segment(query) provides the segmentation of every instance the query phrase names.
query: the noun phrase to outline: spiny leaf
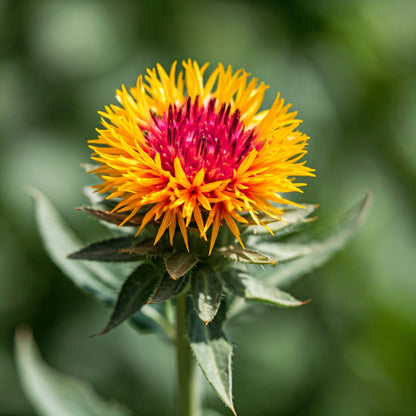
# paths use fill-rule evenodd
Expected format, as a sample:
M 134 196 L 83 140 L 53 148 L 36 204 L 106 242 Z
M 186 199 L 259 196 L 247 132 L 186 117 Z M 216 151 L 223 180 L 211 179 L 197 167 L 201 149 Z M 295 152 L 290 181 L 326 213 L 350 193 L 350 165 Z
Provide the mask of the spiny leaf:
M 75 262 L 67 258 L 68 253 L 74 252 L 80 250 L 84 245 L 70 229 L 49 201 L 42 193 L 37 190 L 32 190 L 31 192 L 34 199 L 36 218 L 39 231 L 46 249 L 52 259 L 70 278 L 76 285 L 87 291 L 92 292 L 102 300 L 106 302 L 113 297 L 121 285 L 120 276 L 123 276 L 121 269 L 115 265 L 105 265 L 98 263 L 81 261 Z
M 281 222 L 272 224 L 274 226 L 270 228 L 274 235 L 268 234 L 269 238 L 280 239 L 291 235 L 297 233 L 307 230 L 312 223 L 318 219 L 316 215 L 315 217 L 305 218 L 299 221 L 292 224 L 285 224 L 285 226 L 282 226 Z M 263 237 L 267 235 L 263 234 Z
M 222 247 L 216 250 L 215 251 L 230 259 L 230 260 L 237 261 L 244 263 L 259 264 L 274 264 L 278 261 L 266 255 L 256 251 L 249 249 L 244 249 L 238 246 L 229 246 L 227 247 Z
M 151 299 L 157 289 L 158 285 L 162 278 L 162 274 L 156 270 L 154 266 L 145 262 L 137 268 L 127 279 L 123 285 L 112 314 L 105 328 L 96 334 L 94 335 L 101 335 L 109 331 L 119 325 L 134 314 Z
M 114 305 L 124 277 L 129 272 L 124 263 L 106 264 L 88 261 L 74 261 L 67 258 L 68 253 L 79 250 L 84 244 L 77 237 L 68 226 L 47 198 L 37 190 L 33 189 L 31 193 L 34 197 L 36 218 L 39 231 L 46 249 L 55 264 L 64 272 L 73 283 L 86 292 L 108 305 Z M 170 323 L 150 305 L 146 305 L 132 316 L 134 325 L 141 330 L 150 330 L 170 339 L 174 339 L 174 329 Z
M 317 218 L 307 218 L 320 206 L 316 204 L 303 204 L 303 208 L 291 206 L 283 206 L 284 212 L 281 216 L 281 219 L 278 219 L 266 216 L 260 216 L 260 221 L 268 226 L 269 229 L 274 233 L 277 238 L 295 232 L 306 224 L 315 220 Z M 269 231 L 263 226 L 252 223 L 252 224 L 247 227 L 246 231 L 258 235 L 269 234 Z
M 219 279 L 216 271 L 207 265 L 200 268 L 192 275 L 191 282 L 191 294 L 195 310 L 201 320 L 207 324 L 213 320 L 219 308 L 221 300 L 222 290 L 222 285 Z
M 187 283 L 187 279 L 185 278 L 177 280 L 173 280 L 167 273 L 165 273 L 157 288 L 156 292 L 155 292 L 150 301 L 150 303 L 156 303 L 164 301 L 177 296 L 185 289 Z
M 137 243 L 138 239 L 134 237 L 119 237 L 94 243 L 76 252 L 69 255 L 68 258 L 73 259 L 98 261 L 107 262 L 120 262 L 137 261 L 143 259 L 143 254 L 139 254 L 135 252 L 126 251 Z
M 166 268 L 168 272 L 172 279 L 178 279 L 187 273 L 198 261 L 198 259 L 194 257 L 191 253 L 185 252 L 178 252 L 170 255 L 167 259 L 166 264 Z
M 77 207 L 76 209 L 79 211 L 85 212 L 103 221 L 108 222 L 112 224 L 118 225 L 125 219 L 126 215 L 125 213 L 113 212 L 100 209 L 96 209 L 87 207 Z M 144 215 L 136 215 L 127 221 L 123 226 L 139 226 L 142 222 Z
M 217 314 L 215 318 L 210 324 L 206 325 L 202 322 L 196 314 L 192 312 L 190 323 L 189 333 L 190 345 L 198 364 L 203 372 L 206 378 L 221 399 L 232 411 L 235 414 L 232 397 L 232 371 L 231 366 L 232 348 L 223 331 L 222 327 L 225 317 L 225 307 L 223 306 Z
M 139 243 L 137 243 L 132 247 L 120 250 L 123 252 L 128 253 L 134 255 L 134 254 L 139 255 L 150 255 L 148 256 L 156 255 L 160 255 L 164 254 L 164 247 L 161 241 L 156 245 L 154 245 L 154 241 L 152 237 L 151 239 L 146 239 Z
M 309 243 L 294 243 L 286 241 L 287 242 L 281 242 L 270 240 L 260 240 L 256 242 L 256 247 L 260 250 L 266 255 L 273 256 L 279 263 L 288 261 L 303 256 L 310 254 L 312 250 L 312 245 Z
M 274 252 L 273 247 L 277 247 L 277 252 L 274 253 L 280 262 L 276 267 L 266 269 L 261 275 L 262 281 L 269 286 L 276 287 L 283 289 L 287 288 L 308 273 L 324 264 L 340 250 L 341 250 L 361 225 L 369 212 L 372 197 L 369 193 L 351 209 L 345 217 L 340 226 L 330 232 L 324 239 L 311 241 L 312 242 L 301 244 L 288 244 L 286 248 L 286 243 L 278 244 L 267 243 L 270 252 Z M 236 297 L 233 301 L 229 308 L 228 318 L 230 319 L 240 314 L 250 306 L 240 298 Z M 286 262 L 282 262 L 282 254 L 286 255 Z M 267 248 L 264 244 L 260 245 L 262 251 Z
M 44 416 L 72 416 L 76 415 L 89 416 L 128 416 L 131 412 L 115 403 L 105 401 L 86 383 L 61 373 L 48 366 L 42 359 L 37 349 L 30 330 L 19 330 L 16 334 L 15 348 L 18 373 L 24 392 L 37 413 Z
M 260 280 L 239 271 L 235 271 L 224 272 L 221 276 L 226 286 L 231 292 L 240 297 L 250 300 L 258 301 L 282 307 L 294 307 L 303 305 L 308 302 L 303 302 L 296 299 L 288 293 L 267 285 Z
M 348 213 L 338 228 L 328 234 L 326 238 L 318 241 L 313 241 L 308 244 L 308 250 L 306 254 L 284 264 L 281 264 L 270 272 L 266 278 L 269 285 L 278 286 L 283 288 L 291 285 L 301 277 L 324 264 L 337 252 L 342 249 L 363 222 L 370 209 L 372 196 L 369 192 L 365 197 L 354 206 Z

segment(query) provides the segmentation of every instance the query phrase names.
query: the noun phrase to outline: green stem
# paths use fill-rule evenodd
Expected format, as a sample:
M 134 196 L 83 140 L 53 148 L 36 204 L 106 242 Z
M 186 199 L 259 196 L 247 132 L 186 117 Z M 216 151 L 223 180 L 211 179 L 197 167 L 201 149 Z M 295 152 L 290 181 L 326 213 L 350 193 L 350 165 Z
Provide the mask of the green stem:
M 200 403 L 200 397 L 199 384 L 197 378 L 196 363 L 191 351 L 187 336 L 186 323 L 187 316 L 186 305 L 186 292 L 177 297 L 176 308 L 176 313 L 177 335 L 176 343 L 177 361 L 179 400 L 179 416 L 201 416 Z

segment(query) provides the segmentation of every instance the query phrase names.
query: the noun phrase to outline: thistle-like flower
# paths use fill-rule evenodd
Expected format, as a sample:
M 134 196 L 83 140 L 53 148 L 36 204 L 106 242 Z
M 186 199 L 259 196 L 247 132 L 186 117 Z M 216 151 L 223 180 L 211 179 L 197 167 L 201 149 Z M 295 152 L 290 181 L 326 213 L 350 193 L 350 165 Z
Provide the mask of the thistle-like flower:
M 127 91 L 124 85 L 116 96 L 121 106 L 112 105 L 101 112 L 103 126 L 97 139 L 90 141 L 94 159 L 100 165 L 91 170 L 103 180 L 96 188 L 102 195 L 86 191 L 90 206 L 78 208 L 101 220 L 114 234 L 111 238 L 95 242 L 84 247 L 67 227 L 48 200 L 38 192 L 34 192 L 38 224 L 49 254 L 77 286 L 114 308 L 106 325 L 96 335 L 103 335 L 128 320 L 140 330 L 156 332 L 171 342 L 177 352 L 179 414 L 184 415 L 202 415 L 192 367 L 197 364 L 218 395 L 236 416 L 232 394 L 232 345 L 227 339 L 224 324 L 249 309 L 253 301 L 281 307 L 298 307 L 307 303 L 282 290 L 325 262 L 343 246 L 361 223 L 368 209 L 370 199 L 369 194 L 351 210 L 342 225 L 322 239 L 316 240 L 304 233 L 300 242 L 298 236 L 317 218 L 310 216 L 319 205 L 309 204 L 299 205 L 284 198 L 281 194 L 300 190 L 304 184 L 295 182 L 297 176 L 314 176 L 303 160 L 308 137 L 296 130 L 301 122 L 278 95 L 269 110 L 260 110 L 266 87 L 243 70 L 234 71 L 219 64 L 204 82 L 204 76 L 208 63 L 201 67 L 189 59 L 177 75 L 175 62 L 168 73 L 159 65 Z M 34 355 L 28 349 L 28 369 L 32 371 Z M 115 230 L 114 224 L 136 227 L 132 229 Z M 72 264 L 65 257 L 83 261 L 81 265 Z M 51 393 L 49 372 L 45 385 Z M 109 264 L 129 262 L 130 266 Z
M 159 223 L 154 245 L 168 231 L 171 245 L 178 225 L 188 250 L 188 227 L 192 223 L 202 238 L 210 240 L 209 253 L 213 249 L 220 227 L 224 222 L 244 248 L 237 223 L 253 223 L 266 226 L 259 217 L 260 212 L 278 220 L 284 211 L 275 204 L 298 205 L 280 196 L 281 193 L 299 191 L 304 184 L 295 182 L 297 176 L 313 176 L 312 170 L 301 159 L 305 154 L 308 137 L 296 130 L 301 121 L 295 118 L 297 112 L 288 112 L 290 105 L 285 105 L 279 94 L 270 109 L 259 111 L 267 86 L 243 70 L 234 71 L 219 64 L 204 83 L 204 74 L 209 64 L 200 67 L 195 61 L 182 62 L 184 70 L 176 74 L 176 61 L 168 73 L 159 65 L 153 69 L 148 69 L 146 77 L 139 76 L 136 85 L 128 90 L 123 86 L 115 95 L 121 106 L 112 105 L 101 112 L 103 129 L 98 130 L 98 139 L 91 140 L 92 158 L 101 164 L 94 172 L 104 181 L 96 187 L 101 193 L 109 192 L 108 198 L 117 198 L 118 202 L 113 211 L 121 214 L 120 226 L 127 223 L 141 211 L 145 211 L 138 229 L 138 234 L 151 222 Z

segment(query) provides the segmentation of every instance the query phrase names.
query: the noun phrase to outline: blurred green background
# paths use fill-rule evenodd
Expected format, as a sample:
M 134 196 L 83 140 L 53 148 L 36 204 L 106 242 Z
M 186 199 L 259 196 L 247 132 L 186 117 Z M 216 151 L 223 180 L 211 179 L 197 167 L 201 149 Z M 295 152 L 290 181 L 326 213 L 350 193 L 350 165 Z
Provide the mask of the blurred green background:
M 314 300 L 302 309 L 285 310 L 262 307 L 230 329 L 234 346 L 234 395 L 238 415 L 401 416 L 416 415 L 416 206 L 416 2 L 412 0 L 189 1 L 184 0 L 112 1 L 58 1 L 0 0 L 0 175 L 2 186 L 0 209 L 0 415 L 34 415 L 18 383 L 13 357 L 14 329 L 23 324 L 31 326 L 46 361 L 61 371 L 89 381 L 101 395 L 127 404 L 138 415 L 173 415 L 175 384 L 174 358 L 171 350 L 153 335 L 138 336 L 127 324 L 103 337 L 88 340 L 88 336 L 103 326 L 110 311 L 76 289 L 48 259 L 36 230 L 29 188 L 34 186 L 47 193 L 76 231 L 89 242 L 104 234 L 98 224 L 72 209 L 85 201 L 81 190 L 90 180 L 78 165 L 90 159 L 85 139 L 94 137 L 99 121 L 96 111 L 113 102 L 116 87 L 134 84 L 138 75 L 159 62 L 168 68 L 173 60 L 192 58 L 215 65 L 219 62 L 245 69 L 271 86 L 264 103 L 269 106 L 278 90 L 299 112 L 303 131 L 311 136 L 307 165 L 316 168 L 317 178 L 309 180 L 301 201 L 319 203 L 320 225 L 334 220 L 371 188 L 376 196 L 369 220 L 349 245 L 328 264 L 296 285 L 293 292 L 298 298 Z M 231 414 L 208 388 L 205 400 L 210 407 Z

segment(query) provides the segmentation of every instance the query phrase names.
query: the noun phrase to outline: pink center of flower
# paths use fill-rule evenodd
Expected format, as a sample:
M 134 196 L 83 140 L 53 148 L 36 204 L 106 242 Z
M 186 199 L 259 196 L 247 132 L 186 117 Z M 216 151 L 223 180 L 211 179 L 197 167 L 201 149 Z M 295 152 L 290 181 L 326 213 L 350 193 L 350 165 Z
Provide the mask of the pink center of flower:
M 187 177 L 191 182 L 195 176 L 201 169 L 205 169 L 205 183 L 209 182 L 232 178 L 234 169 L 237 169 L 246 156 L 255 148 L 259 149 L 261 145 L 255 141 L 255 129 L 246 130 L 243 123 L 240 119 L 240 110 L 231 112 L 231 105 L 222 104 L 219 111 L 215 111 L 216 99 L 211 99 L 205 106 L 199 106 L 197 99 L 194 103 L 189 97 L 183 106 L 170 105 L 168 112 L 163 114 L 160 118 L 152 114 L 154 124 L 150 127 L 143 127 L 144 133 L 150 152 L 150 156 L 155 157 L 156 153 L 160 154 L 162 167 L 174 175 L 174 161 L 178 157 Z

